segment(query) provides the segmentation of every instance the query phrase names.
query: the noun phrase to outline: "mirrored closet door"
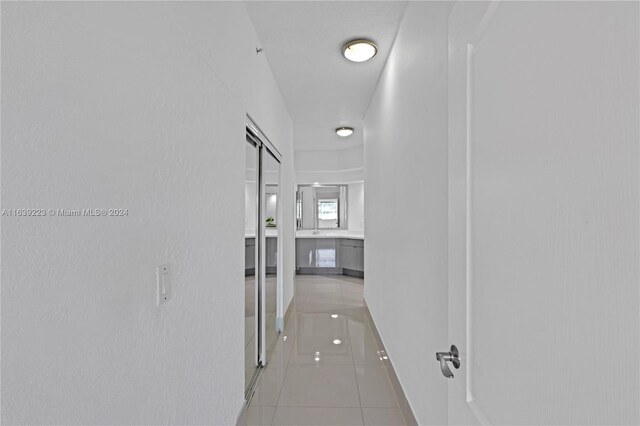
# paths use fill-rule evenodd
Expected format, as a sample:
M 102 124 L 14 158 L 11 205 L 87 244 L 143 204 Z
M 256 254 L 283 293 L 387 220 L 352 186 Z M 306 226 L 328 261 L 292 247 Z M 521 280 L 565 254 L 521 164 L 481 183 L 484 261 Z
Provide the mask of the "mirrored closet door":
M 259 199 L 258 185 L 259 155 L 259 147 L 247 136 L 246 151 L 245 182 L 245 275 L 244 281 L 245 315 L 245 391 L 249 390 L 259 367 L 258 351 L 260 346 L 258 328 L 259 330 L 258 282 L 258 268 L 259 264 L 258 255 L 258 230 L 257 226 Z
M 279 185 L 281 156 L 253 123 L 248 123 L 246 136 L 245 197 L 245 339 L 245 391 L 248 399 L 261 367 L 266 365 L 279 333 L 279 295 L 281 263 L 281 244 L 280 231 L 281 215 Z

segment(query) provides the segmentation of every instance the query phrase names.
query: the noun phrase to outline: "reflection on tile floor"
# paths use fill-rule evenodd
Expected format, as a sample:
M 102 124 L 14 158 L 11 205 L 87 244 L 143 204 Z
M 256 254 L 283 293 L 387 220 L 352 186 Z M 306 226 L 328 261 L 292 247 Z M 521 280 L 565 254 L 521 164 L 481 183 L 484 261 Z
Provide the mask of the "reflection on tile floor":
M 398 399 L 385 372 L 384 363 L 389 362 L 384 351 L 379 348 L 364 310 L 363 280 L 344 276 L 296 276 L 295 309 L 279 338 L 269 363 L 265 369 L 248 408 L 240 420 L 241 425 L 366 425 L 405 425 Z

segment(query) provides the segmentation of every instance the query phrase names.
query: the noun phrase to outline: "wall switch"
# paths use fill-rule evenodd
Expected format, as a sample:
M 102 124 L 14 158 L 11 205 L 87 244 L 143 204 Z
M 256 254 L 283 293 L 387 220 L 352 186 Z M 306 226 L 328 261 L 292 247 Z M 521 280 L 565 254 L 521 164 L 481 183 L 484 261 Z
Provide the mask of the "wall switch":
M 156 270 L 157 280 L 157 305 L 159 306 L 167 302 L 171 299 L 172 295 L 171 286 L 171 264 L 168 263 L 158 266 Z

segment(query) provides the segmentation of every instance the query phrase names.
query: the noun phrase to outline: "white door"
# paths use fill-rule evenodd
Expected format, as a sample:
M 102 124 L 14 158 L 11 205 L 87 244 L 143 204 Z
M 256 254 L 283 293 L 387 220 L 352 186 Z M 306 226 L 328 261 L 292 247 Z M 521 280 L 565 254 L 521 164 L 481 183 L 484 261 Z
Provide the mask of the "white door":
M 449 393 L 449 420 L 451 424 L 640 424 L 639 198 L 640 79 L 639 56 L 639 2 L 459 2 L 453 7 L 449 21 L 450 238 L 449 340 L 459 348 L 463 364 L 452 379 L 441 378 Z

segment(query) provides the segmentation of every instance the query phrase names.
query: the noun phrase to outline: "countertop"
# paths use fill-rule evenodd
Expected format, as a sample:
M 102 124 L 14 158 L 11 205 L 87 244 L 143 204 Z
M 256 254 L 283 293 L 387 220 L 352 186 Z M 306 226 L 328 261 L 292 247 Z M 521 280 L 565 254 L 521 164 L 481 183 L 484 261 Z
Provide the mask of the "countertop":
M 296 238 L 312 238 L 316 239 L 320 238 L 340 238 L 364 240 L 364 235 L 363 231 L 335 230 L 322 230 L 317 234 L 314 235 L 312 230 L 298 230 L 296 233 Z M 277 229 L 266 229 L 266 237 L 277 237 Z M 255 238 L 255 231 L 245 230 L 245 238 Z
M 266 229 L 266 237 L 277 237 L 277 229 Z M 255 238 L 256 236 L 255 230 L 245 230 L 245 238 Z
M 312 230 L 298 230 L 296 233 L 296 238 L 340 238 L 355 239 L 364 240 L 364 231 L 335 230 L 320 230 L 319 233 L 314 235 Z

